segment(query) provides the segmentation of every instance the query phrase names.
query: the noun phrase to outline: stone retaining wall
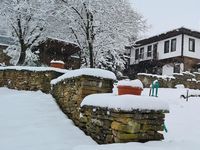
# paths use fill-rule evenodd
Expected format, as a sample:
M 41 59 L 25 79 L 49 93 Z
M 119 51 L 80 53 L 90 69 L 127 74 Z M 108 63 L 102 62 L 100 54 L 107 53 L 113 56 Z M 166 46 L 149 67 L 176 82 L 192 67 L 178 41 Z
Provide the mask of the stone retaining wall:
M 62 81 L 57 83 L 58 84 L 53 85 L 52 92 L 53 97 L 55 98 L 58 104 L 64 113 L 68 115 L 68 117 L 72 119 L 73 120 L 75 124 L 79 126 L 80 120 L 79 122 L 80 114 L 80 105 L 83 99 L 87 96 L 91 94 L 98 93 L 111 93 L 112 91 L 113 84 L 113 80 L 108 79 L 104 79 L 90 76 L 80 76 L 78 77 L 66 79 Z
M 2 70 L 0 70 L 0 87 L 3 87 L 4 85 L 4 71 Z
M 63 74 L 52 70 L 53 71 L 37 71 L 23 70 L 7 69 L 3 69 L 5 70 L 0 70 L 0 87 L 6 86 L 7 87 L 11 89 L 24 90 L 34 91 L 39 90 L 43 91 L 45 93 L 50 93 L 51 89 L 51 83 L 50 85 L 51 80 L 56 78 Z
M 200 89 L 200 73 L 191 73 L 175 74 L 172 76 L 164 76 L 149 74 L 140 73 L 137 75 L 137 79 L 141 80 L 145 88 L 149 88 L 153 81 L 158 80 L 160 85 L 160 87 L 165 88 L 175 88 L 175 86 L 179 84 L 183 84 L 186 88 L 195 89 Z
M 96 141 L 100 144 L 114 143 L 135 142 L 145 142 L 153 140 L 160 140 L 164 139 L 163 135 L 157 131 L 163 131 L 164 129 L 164 119 L 165 115 L 163 114 L 166 112 L 158 111 L 149 111 L 151 112 L 141 111 L 137 110 L 128 112 L 122 111 L 118 111 L 105 108 L 101 108 L 88 106 L 83 106 L 81 109 L 81 119 L 80 117 L 81 125 L 81 129 L 85 131 L 85 133 L 89 135 Z
M 147 112 L 143 111 L 132 111 L 128 112 L 111 110 L 110 109 L 94 107 L 85 106 L 80 108 L 81 103 L 85 97 L 91 94 L 100 93 L 112 93 L 113 84 L 113 80 L 104 78 L 87 75 L 83 75 L 71 78 L 64 79 L 58 82 L 51 86 L 50 84 L 51 80 L 56 78 L 63 74 L 61 72 L 53 70 L 33 71 L 35 70 L 23 70 L 0 68 L 0 87 L 7 86 L 8 88 L 20 90 L 40 90 L 46 93 L 50 92 L 55 99 L 57 103 L 65 114 L 72 119 L 74 123 L 88 135 L 92 137 L 97 143 L 103 144 L 108 143 L 131 142 L 137 141 L 138 142 L 144 142 L 152 140 L 163 140 L 163 135 L 157 132 L 163 130 L 164 118 L 164 112 L 156 111 Z

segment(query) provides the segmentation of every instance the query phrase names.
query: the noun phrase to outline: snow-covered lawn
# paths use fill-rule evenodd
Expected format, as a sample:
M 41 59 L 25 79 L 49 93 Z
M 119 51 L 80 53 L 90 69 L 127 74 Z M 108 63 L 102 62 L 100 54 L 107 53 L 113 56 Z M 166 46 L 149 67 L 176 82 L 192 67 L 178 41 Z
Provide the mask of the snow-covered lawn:
M 40 92 L 31 92 L 10 90 L 5 88 L 0 88 L 0 150 L 108 150 L 112 149 L 119 150 L 181 150 L 199 150 L 200 144 L 200 117 L 198 116 L 200 113 L 200 98 L 190 98 L 188 103 L 179 96 L 186 93 L 186 89 L 159 89 L 159 97 L 162 98 L 170 104 L 170 114 L 167 114 L 166 119 L 166 125 L 169 131 L 168 133 L 164 133 L 165 137 L 165 141 L 160 141 L 144 143 L 111 144 L 107 145 L 98 145 L 89 137 L 76 127 L 73 124 L 59 109 L 51 96 L 52 95 L 47 95 Z M 145 89 L 142 95 L 148 95 L 149 89 Z M 200 93 L 200 91 L 192 91 L 196 93 L 196 92 Z

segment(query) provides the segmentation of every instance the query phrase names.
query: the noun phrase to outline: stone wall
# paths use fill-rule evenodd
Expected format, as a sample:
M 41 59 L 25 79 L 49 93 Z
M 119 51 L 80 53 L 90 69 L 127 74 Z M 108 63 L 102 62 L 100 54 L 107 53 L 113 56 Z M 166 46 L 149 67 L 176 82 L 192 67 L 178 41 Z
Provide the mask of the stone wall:
M 91 94 L 98 93 L 111 93 L 112 91 L 113 84 L 113 80 L 109 79 L 104 79 L 90 76 L 86 76 L 84 75 L 78 77 L 66 79 L 61 81 L 54 85 L 53 84 L 52 93 L 53 97 L 55 98 L 62 111 L 70 118 L 72 119 L 77 126 L 79 126 L 80 120 L 79 122 L 80 114 L 80 105 L 83 99 L 87 96 Z
M 0 70 L 0 87 L 3 87 L 4 85 L 4 71 L 2 70 Z
M 56 78 L 63 74 L 59 72 L 51 70 L 38 71 L 26 70 L 7 69 L 0 69 L 0 87 L 6 86 L 7 87 L 11 89 L 23 90 L 27 90 L 32 91 L 40 90 L 45 93 L 50 93 L 51 89 L 51 83 L 50 85 L 51 80 Z
M 150 111 L 150 112 L 134 110 L 129 112 L 122 111 L 118 111 L 111 109 L 95 107 L 87 106 L 83 106 L 81 109 L 81 119 L 80 117 L 81 125 L 81 129 L 84 130 L 87 135 L 89 135 L 96 141 L 100 144 L 114 143 L 135 142 L 145 142 L 153 140 L 160 140 L 164 139 L 163 135 L 157 131 L 163 131 L 164 129 L 164 118 L 165 116 L 163 111 Z
M 165 88 L 175 88 L 175 86 L 179 84 L 183 84 L 186 88 L 196 89 L 200 89 L 200 73 L 194 73 L 184 72 L 181 74 L 175 74 L 172 76 L 165 76 L 149 74 L 140 73 L 137 75 L 137 79 L 141 80 L 144 86 L 144 87 L 149 88 L 153 81 L 158 80 L 160 85 L 160 87 Z
M 144 87 L 149 88 L 153 81 L 158 80 L 160 84 L 160 87 L 171 88 L 173 88 L 175 85 L 175 78 L 173 77 L 166 77 L 157 75 L 149 74 L 141 74 L 143 73 L 137 75 L 137 79 L 138 79 L 143 83 Z
M 107 79 L 104 77 L 100 77 L 89 75 L 81 75 L 63 79 L 62 76 L 60 77 L 63 73 L 53 69 L 38 69 L 30 68 L 26 69 L 18 68 L 19 69 L 2 67 L 0 69 L 0 87 L 7 86 L 8 88 L 20 90 L 40 90 L 46 93 L 51 92 L 52 95 L 61 109 L 68 117 L 72 119 L 74 123 L 88 135 L 92 137 L 97 143 L 102 144 L 110 143 L 129 142 L 144 142 L 154 140 L 162 140 L 164 136 L 157 131 L 163 131 L 164 119 L 165 116 L 163 111 L 143 111 L 133 110 L 129 112 L 97 107 L 86 106 L 80 107 L 82 102 L 85 97 L 91 94 L 100 93 L 112 93 L 114 79 Z M 51 80 L 54 79 L 57 81 L 51 86 Z M 57 76 L 59 80 L 55 79 Z M 66 73 L 64 76 L 69 74 Z

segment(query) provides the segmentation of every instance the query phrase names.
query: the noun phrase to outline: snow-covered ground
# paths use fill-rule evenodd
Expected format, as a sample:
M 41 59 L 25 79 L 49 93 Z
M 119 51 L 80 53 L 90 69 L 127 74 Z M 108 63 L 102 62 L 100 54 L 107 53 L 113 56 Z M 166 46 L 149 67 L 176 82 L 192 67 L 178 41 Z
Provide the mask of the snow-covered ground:
M 170 109 L 170 113 L 166 117 L 166 125 L 168 129 L 168 133 L 164 133 L 166 140 L 153 142 L 141 143 L 112 144 L 106 145 L 98 145 L 89 137 L 84 135 L 84 133 L 76 127 L 73 124 L 59 109 L 51 96 L 52 95 L 47 95 L 40 92 L 31 92 L 10 90 L 5 88 L 0 88 L 0 150 L 73 150 L 108 150 L 112 149 L 119 150 L 170 150 L 199 150 L 200 144 L 200 117 L 198 116 L 200 113 L 200 98 L 190 98 L 188 102 L 187 102 L 179 96 L 186 93 L 186 89 L 159 89 L 159 97 L 169 103 Z M 148 95 L 149 89 L 144 89 L 143 95 Z M 191 91 L 194 93 L 200 93 L 200 91 Z
M 74 147 L 78 145 L 87 145 L 89 144 L 94 145 L 95 143 L 89 136 L 85 136 L 83 132 L 73 125 L 72 121 L 67 118 L 59 109 L 51 95 L 44 94 L 41 92 L 33 92 L 21 91 L 9 90 L 5 88 L 0 88 L 0 150 L 70 150 Z

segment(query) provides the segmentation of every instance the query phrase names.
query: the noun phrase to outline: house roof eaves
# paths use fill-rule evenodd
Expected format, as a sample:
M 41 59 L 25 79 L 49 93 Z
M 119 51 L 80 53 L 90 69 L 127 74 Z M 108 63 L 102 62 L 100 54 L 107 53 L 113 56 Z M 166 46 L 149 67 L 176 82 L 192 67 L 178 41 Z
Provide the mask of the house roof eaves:
M 184 34 L 198 38 L 200 38 L 200 32 L 198 31 L 193 30 L 183 27 L 169 31 L 165 33 L 164 33 L 154 36 L 144 39 L 136 41 L 134 45 L 134 47 L 139 47 L 145 45 L 146 45 L 160 41 L 169 38 L 183 34 Z

